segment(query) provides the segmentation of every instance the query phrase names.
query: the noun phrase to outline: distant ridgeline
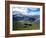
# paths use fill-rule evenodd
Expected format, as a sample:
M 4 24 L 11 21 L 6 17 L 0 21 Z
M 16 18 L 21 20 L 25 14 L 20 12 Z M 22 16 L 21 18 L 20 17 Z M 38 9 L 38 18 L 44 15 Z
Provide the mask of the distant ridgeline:
M 40 15 L 33 15 L 35 16 L 30 15 L 30 16 L 21 15 L 17 16 L 19 15 L 13 15 L 13 21 L 31 21 L 32 22 L 38 19 L 39 18 L 40 18 Z M 41 19 L 39 19 L 39 20 L 40 20 Z

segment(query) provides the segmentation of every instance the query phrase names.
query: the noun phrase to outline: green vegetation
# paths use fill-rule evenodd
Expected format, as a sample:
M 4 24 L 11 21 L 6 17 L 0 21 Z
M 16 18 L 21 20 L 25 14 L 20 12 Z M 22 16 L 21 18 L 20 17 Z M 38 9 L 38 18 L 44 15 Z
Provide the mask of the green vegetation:
M 13 24 L 13 30 L 36 30 L 40 29 L 40 23 L 36 24 L 37 23 L 33 23 L 29 21 L 14 21 Z M 26 24 L 31 24 L 31 26 L 27 25 L 23 25 Z

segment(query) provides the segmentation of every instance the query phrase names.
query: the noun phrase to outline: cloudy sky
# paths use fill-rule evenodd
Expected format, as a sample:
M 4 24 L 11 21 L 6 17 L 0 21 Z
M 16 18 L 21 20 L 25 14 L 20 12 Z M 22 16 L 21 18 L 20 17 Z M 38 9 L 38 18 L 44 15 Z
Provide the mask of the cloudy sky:
M 26 7 L 13 7 L 12 12 L 13 10 L 13 15 L 16 14 L 20 13 L 24 15 L 40 15 L 40 8 L 36 8 Z M 16 13 L 16 11 L 17 11 L 17 12 Z

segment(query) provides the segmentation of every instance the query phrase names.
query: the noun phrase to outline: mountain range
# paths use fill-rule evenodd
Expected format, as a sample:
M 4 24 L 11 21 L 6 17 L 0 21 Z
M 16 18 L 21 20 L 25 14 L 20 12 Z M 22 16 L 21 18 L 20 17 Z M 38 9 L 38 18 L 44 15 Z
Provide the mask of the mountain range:
M 13 16 L 13 20 L 20 21 L 31 21 L 32 22 L 41 17 L 39 16 L 41 15 L 32 15 L 34 16 L 30 15 L 25 15 L 18 13 L 20 14 L 14 14 Z

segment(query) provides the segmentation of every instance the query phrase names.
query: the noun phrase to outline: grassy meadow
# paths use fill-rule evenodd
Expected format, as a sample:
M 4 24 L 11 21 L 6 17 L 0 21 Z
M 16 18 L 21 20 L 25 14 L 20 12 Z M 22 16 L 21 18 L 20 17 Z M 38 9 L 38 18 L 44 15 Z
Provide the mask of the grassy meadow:
M 40 23 L 33 23 L 30 21 L 14 21 L 13 24 L 13 30 L 36 30 L 40 29 Z M 31 26 L 29 25 L 27 24 L 31 24 Z M 26 24 L 28 25 L 23 25 Z

